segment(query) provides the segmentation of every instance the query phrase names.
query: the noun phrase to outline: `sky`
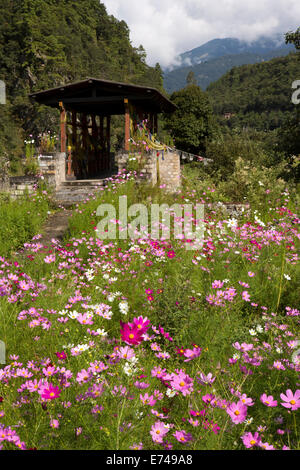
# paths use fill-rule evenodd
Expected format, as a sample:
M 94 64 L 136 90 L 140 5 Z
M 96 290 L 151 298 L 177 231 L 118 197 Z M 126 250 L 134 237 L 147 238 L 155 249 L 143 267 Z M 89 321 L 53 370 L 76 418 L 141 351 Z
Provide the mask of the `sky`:
M 167 67 L 176 63 L 176 56 L 199 46 L 210 40 L 218 38 L 233 37 L 249 41 L 254 40 L 263 35 L 268 36 L 278 33 L 283 33 L 296 30 L 300 25 L 300 0 L 294 0 L 100 0 L 105 4 L 108 13 L 126 22 L 130 30 L 130 39 L 134 47 L 143 46 L 147 54 L 147 63 L 152 66 L 159 62 L 162 67 Z

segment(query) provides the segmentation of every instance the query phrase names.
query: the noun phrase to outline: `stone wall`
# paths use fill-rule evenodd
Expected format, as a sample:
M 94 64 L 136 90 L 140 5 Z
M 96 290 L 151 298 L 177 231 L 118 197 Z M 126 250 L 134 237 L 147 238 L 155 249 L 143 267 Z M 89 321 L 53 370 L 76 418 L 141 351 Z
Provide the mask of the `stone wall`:
M 22 196 L 26 191 L 29 195 L 33 193 L 38 183 L 38 177 L 32 176 L 20 176 L 16 177 L 10 177 L 9 180 L 9 187 L 8 192 L 9 192 L 12 199 L 17 199 L 15 198 Z
M 61 153 L 57 152 L 52 154 L 50 153 L 47 155 L 39 155 L 38 160 L 40 171 L 43 177 L 48 183 L 51 186 L 58 188 L 61 183 L 65 181 L 66 169 L 66 153 Z
M 154 185 L 158 183 L 162 186 L 169 192 L 174 192 L 180 188 L 181 182 L 180 155 L 176 152 L 166 151 L 151 151 L 143 156 L 142 168 L 138 172 L 138 179 L 142 181 L 147 181 Z M 139 163 L 141 159 L 140 154 L 134 154 L 130 155 L 125 152 L 121 152 L 115 156 L 119 172 L 127 168 L 130 158 L 136 158 Z
M 65 181 L 66 167 L 66 153 L 52 153 L 54 154 L 40 155 L 38 159 L 40 174 L 45 181 L 51 186 L 56 189 Z M 9 193 L 13 199 L 23 195 L 26 191 L 31 195 L 37 187 L 40 177 L 34 176 L 29 176 L 5 177 L 4 172 L 0 180 L 0 192 Z

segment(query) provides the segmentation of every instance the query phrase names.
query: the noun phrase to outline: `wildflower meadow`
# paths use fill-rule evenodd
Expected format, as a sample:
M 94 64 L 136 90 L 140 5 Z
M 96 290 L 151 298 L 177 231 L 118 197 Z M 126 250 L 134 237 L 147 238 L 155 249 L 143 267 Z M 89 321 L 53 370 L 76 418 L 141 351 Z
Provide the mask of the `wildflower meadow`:
M 27 240 L 15 238 L 10 250 L 6 249 L 9 233 L 4 241 L 5 252 L 0 250 L 0 339 L 5 345 L 0 366 L 0 449 L 7 450 L 292 450 L 299 449 L 300 368 L 299 315 L 299 218 L 297 214 L 297 197 L 286 188 L 254 182 L 253 198 L 237 216 L 225 213 L 217 203 L 223 199 L 216 186 L 206 182 L 194 184 L 193 170 L 186 168 L 181 187 L 175 194 L 167 194 L 162 188 L 136 182 L 134 169 L 114 175 L 96 194 L 74 208 L 64 241 L 54 240 L 47 246 L 40 242 L 42 223 L 49 208 L 45 197 L 36 197 L 34 213 L 40 212 L 40 226 L 34 225 L 35 234 Z M 196 250 L 187 249 L 191 240 L 185 236 L 154 239 L 144 233 L 143 237 L 111 239 L 97 236 L 97 210 L 100 204 L 118 205 L 119 198 L 126 195 L 128 204 L 141 203 L 150 208 L 152 204 L 204 204 L 204 233 L 201 247 Z M 118 226 L 118 218 L 109 222 Z

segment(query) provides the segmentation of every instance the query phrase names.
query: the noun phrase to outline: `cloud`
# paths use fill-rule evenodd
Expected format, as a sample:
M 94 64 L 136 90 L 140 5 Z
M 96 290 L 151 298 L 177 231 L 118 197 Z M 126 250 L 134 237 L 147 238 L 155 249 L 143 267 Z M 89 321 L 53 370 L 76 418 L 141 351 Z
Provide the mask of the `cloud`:
M 120 20 L 124 20 L 128 24 L 130 31 L 130 36 L 133 46 L 143 45 L 147 54 L 147 64 L 154 65 L 158 61 L 164 68 L 174 63 L 178 54 L 197 47 L 210 40 L 217 38 L 234 37 L 249 41 L 254 40 L 263 35 L 268 36 L 278 33 L 284 33 L 291 30 L 295 30 L 299 25 L 300 11 L 300 0 L 146 0 L 102 0 L 106 7 L 108 12 Z

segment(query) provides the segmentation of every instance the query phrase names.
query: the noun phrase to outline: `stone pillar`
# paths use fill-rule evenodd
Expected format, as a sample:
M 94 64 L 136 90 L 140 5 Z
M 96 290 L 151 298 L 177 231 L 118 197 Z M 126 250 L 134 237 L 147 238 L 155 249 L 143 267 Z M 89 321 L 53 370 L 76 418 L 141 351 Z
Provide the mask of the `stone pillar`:
M 158 171 L 159 175 L 160 185 L 165 185 L 167 192 L 173 192 L 177 191 L 180 187 L 181 183 L 180 156 L 177 152 L 171 152 L 169 151 L 165 152 L 160 151 L 158 157 Z

